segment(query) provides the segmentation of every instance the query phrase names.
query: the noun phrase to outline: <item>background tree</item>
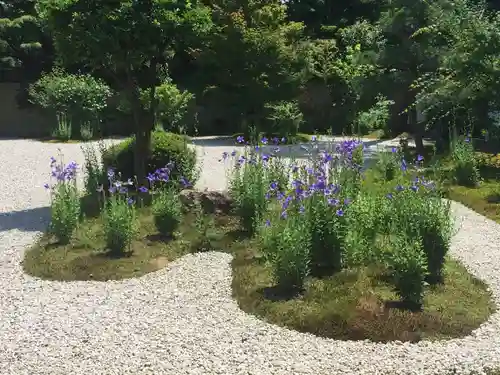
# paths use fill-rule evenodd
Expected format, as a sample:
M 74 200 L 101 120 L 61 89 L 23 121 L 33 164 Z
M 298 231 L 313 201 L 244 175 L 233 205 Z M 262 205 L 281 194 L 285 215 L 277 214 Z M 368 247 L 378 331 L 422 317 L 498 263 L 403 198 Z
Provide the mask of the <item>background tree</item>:
M 451 125 L 463 128 L 476 128 L 477 132 L 490 129 L 499 134 L 488 114 L 500 108 L 499 92 L 500 72 L 500 14 L 496 12 L 491 13 L 487 11 L 486 4 L 459 0 L 452 4 L 434 3 L 431 9 L 429 26 L 421 29 L 419 33 L 427 35 L 436 47 L 439 66 L 435 71 L 420 77 L 415 85 L 419 90 L 417 101 L 426 113 L 430 121 L 441 125 L 443 136 L 449 135 Z
M 10 0 L 0 2 L 0 80 L 16 81 L 20 81 L 22 89 L 26 89 L 30 83 L 37 79 L 42 71 L 50 69 L 53 57 L 53 52 L 52 39 L 44 31 L 44 26 L 37 14 L 34 0 Z M 26 100 L 26 94 L 22 97 Z M 26 102 L 24 99 L 20 102 Z
M 296 52 L 298 42 L 302 36 L 303 24 L 286 21 L 286 6 L 275 2 L 262 3 L 250 1 L 240 3 L 224 3 L 214 6 L 213 18 L 216 29 L 208 47 L 201 54 L 198 62 L 203 68 L 193 77 L 198 87 L 199 104 L 206 107 L 217 108 L 214 112 L 218 112 L 218 132 L 232 128 L 234 133 L 238 127 L 245 133 L 250 125 L 259 126 L 266 121 L 267 113 L 265 107 L 266 103 L 284 100 L 293 99 L 297 96 L 300 83 L 301 65 Z

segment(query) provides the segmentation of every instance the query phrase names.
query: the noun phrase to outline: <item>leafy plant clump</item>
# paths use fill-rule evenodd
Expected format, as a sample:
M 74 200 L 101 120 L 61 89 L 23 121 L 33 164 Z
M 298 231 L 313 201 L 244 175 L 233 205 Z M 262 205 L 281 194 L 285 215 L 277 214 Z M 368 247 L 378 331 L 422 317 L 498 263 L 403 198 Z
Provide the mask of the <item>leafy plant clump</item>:
M 51 157 L 52 178 L 56 179 L 54 184 L 45 184 L 46 189 L 50 190 L 51 200 L 51 222 L 49 228 L 50 232 L 63 244 L 67 244 L 70 240 L 73 233 L 77 227 L 80 215 L 80 199 L 76 184 L 76 177 L 78 165 L 74 162 L 64 165 L 62 158 L 59 162 L 53 157 Z
M 454 164 L 454 177 L 458 185 L 470 187 L 474 187 L 478 184 L 480 177 L 478 166 L 472 143 L 469 136 L 464 139 L 455 139 L 452 144 L 452 157 Z
M 369 189 L 363 186 L 363 144 L 355 140 L 341 142 L 336 148 L 337 156 L 325 151 L 310 155 L 309 163 L 299 166 L 294 163 L 281 168 L 285 177 L 278 181 L 274 179 L 272 166 L 280 158 L 277 152 L 269 156 L 250 149 L 238 157 L 235 153 L 231 179 L 231 191 L 244 229 L 251 234 L 256 233 L 261 239 L 263 254 L 276 278 L 279 288 L 302 288 L 308 276 L 319 277 L 331 275 L 352 265 L 363 266 L 376 262 L 387 269 L 402 300 L 421 307 L 423 300 L 424 281 L 436 283 L 442 281 L 442 270 L 449 245 L 452 229 L 449 206 L 442 201 L 433 184 L 418 173 L 422 157 L 418 157 L 413 168 L 402 157 L 400 152 L 395 150 L 386 156 L 379 170 L 382 174 L 382 189 Z M 231 158 L 225 152 L 223 159 Z M 396 177 L 396 165 L 399 171 Z
M 150 182 L 150 186 L 153 196 L 152 211 L 156 227 L 161 234 L 165 236 L 173 236 L 174 233 L 178 228 L 182 220 L 182 205 L 178 193 L 175 189 L 176 186 L 171 183 L 176 181 L 170 181 L 170 173 L 174 163 L 170 163 L 163 168 L 159 169 L 147 177 Z M 182 179 L 186 187 L 188 185 L 186 180 Z

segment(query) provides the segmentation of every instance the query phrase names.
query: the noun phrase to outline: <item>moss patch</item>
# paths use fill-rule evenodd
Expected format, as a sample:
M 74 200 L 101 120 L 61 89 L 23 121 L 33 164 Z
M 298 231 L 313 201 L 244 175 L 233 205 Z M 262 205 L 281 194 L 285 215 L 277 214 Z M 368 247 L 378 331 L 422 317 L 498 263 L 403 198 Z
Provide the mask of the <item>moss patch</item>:
M 251 246 L 236 253 L 233 263 L 234 278 L 233 283 L 234 296 L 243 310 L 261 317 L 271 323 L 320 336 L 345 340 L 369 340 L 380 342 L 396 340 L 417 342 L 422 339 L 443 339 L 463 336 L 469 334 L 489 317 L 494 310 L 490 295 L 484 284 L 473 277 L 458 262 L 448 259 L 445 269 L 445 280 L 443 285 L 426 288 L 423 312 L 412 312 L 399 308 L 396 295 L 379 270 L 366 268 L 346 270 L 324 279 L 311 278 L 307 281 L 304 293 L 297 296 L 283 296 L 276 292 L 269 268 L 258 258 Z
M 105 240 L 100 217 L 88 217 L 82 221 L 71 242 L 67 245 L 61 245 L 55 242 L 52 237 L 47 234 L 32 248 L 26 252 L 23 264 L 24 271 L 30 275 L 44 279 L 64 281 L 85 280 L 105 281 L 139 277 L 150 272 L 156 271 L 164 267 L 170 262 L 192 251 L 196 251 L 195 245 L 200 243 L 198 235 L 195 230 L 193 215 L 186 215 L 177 235 L 173 239 L 163 238 L 158 234 L 149 208 L 143 208 L 138 211 L 139 231 L 131 247 L 131 252 L 125 256 L 119 257 L 111 255 L 105 248 Z M 224 242 L 229 240 L 212 232 L 208 233 L 216 248 L 224 248 Z M 230 219 L 216 217 L 216 222 L 224 224 L 228 229 L 231 225 Z

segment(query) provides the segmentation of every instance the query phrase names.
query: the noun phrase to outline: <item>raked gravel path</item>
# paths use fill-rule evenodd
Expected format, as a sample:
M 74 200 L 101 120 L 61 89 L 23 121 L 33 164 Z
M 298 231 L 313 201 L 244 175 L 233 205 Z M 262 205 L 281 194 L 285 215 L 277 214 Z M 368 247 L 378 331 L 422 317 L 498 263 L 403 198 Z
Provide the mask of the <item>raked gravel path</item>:
M 286 374 L 330 375 L 337 374 L 444 374 L 453 369 L 459 374 L 495 365 L 500 367 L 500 313 L 496 313 L 469 337 L 444 342 L 409 344 L 334 341 L 292 331 L 267 324 L 241 311 L 231 296 L 230 254 L 208 253 L 186 256 L 172 263 L 164 269 L 141 278 L 115 282 L 72 282 L 68 283 L 44 281 L 24 275 L 20 264 L 25 250 L 46 227 L 48 218 L 48 197 L 43 188 L 49 172 L 48 159 L 61 148 L 66 158 L 82 163 L 83 158 L 78 145 L 56 145 L 24 140 L 0 140 L 0 375 L 23 375 L 170 374 L 174 375 L 195 374 L 261 375 Z M 453 204 L 459 230 L 453 241 L 452 253 L 466 264 L 471 271 L 490 284 L 496 302 L 500 305 L 500 226 L 458 204 Z M 211 142 L 203 148 L 204 168 L 199 187 L 223 188 L 225 173 L 218 160 L 226 147 Z

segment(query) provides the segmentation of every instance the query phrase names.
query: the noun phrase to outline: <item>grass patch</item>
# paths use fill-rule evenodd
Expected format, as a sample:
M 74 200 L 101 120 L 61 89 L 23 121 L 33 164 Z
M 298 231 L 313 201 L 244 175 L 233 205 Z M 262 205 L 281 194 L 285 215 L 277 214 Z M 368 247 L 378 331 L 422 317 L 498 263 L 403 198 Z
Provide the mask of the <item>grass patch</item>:
M 345 340 L 363 340 L 367 339 L 378 342 L 387 342 L 393 340 L 410 341 L 414 342 L 423 339 L 443 339 L 463 336 L 469 334 L 489 317 L 494 310 L 490 295 L 484 284 L 468 274 L 464 267 L 455 261 L 448 259 L 445 268 L 445 280 L 443 285 L 427 288 L 425 295 L 424 310 L 420 312 L 412 312 L 400 308 L 391 285 L 384 281 L 384 275 L 375 269 L 362 268 L 354 270 L 345 270 L 335 275 L 323 279 L 311 278 L 307 281 L 304 292 L 295 296 L 282 295 L 274 286 L 270 271 L 257 255 L 253 247 L 250 245 L 236 253 L 233 263 L 233 287 L 234 295 L 243 310 L 261 317 L 271 323 L 320 336 Z
M 499 223 L 500 223 L 500 181 L 496 180 L 483 180 L 477 188 L 469 188 L 461 186 L 456 186 L 454 185 L 449 187 L 447 194 L 450 199 L 457 201 L 477 212 Z
M 477 152 L 476 155 L 482 180 L 477 187 L 465 187 L 452 184 L 448 184 L 447 193 L 448 198 L 461 203 L 484 216 L 499 223 L 500 223 L 500 159 L 498 154 L 488 154 L 481 152 Z
M 137 277 L 160 269 L 179 257 L 197 249 L 193 247 L 197 241 L 197 235 L 194 229 L 194 218 L 191 214 L 186 215 L 175 238 L 164 238 L 158 234 L 153 221 L 150 208 L 146 207 L 138 210 L 139 231 L 132 244 L 130 253 L 120 257 L 112 255 L 105 249 L 105 241 L 102 229 L 102 221 L 100 217 L 88 217 L 80 223 L 79 227 L 68 245 L 61 245 L 56 242 L 48 235 L 44 235 L 40 241 L 32 248 L 26 252 L 23 264 L 24 271 L 30 275 L 44 279 L 63 281 L 86 280 L 94 280 L 98 281 L 115 280 Z M 217 248 L 225 248 L 225 242 L 232 240 L 210 232 L 211 240 Z M 228 217 L 215 217 L 216 223 L 231 229 L 231 222 Z

